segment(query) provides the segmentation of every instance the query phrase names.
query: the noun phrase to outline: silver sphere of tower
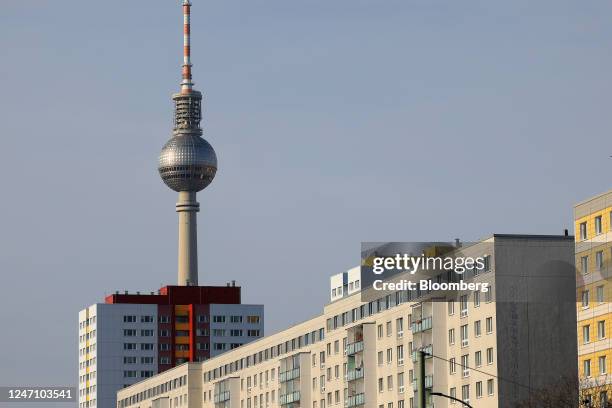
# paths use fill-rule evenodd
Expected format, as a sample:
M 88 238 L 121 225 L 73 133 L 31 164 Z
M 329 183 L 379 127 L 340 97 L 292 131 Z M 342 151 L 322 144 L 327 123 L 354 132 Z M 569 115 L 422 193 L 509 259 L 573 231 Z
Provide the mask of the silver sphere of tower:
M 217 170 L 217 159 L 215 151 L 209 143 L 197 134 L 174 135 L 163 147 L 159 159 L 159 165 L 158 169 L 161 177 L 164 182 L 168 187 L 177 192 L 186 191 L 197 192 L 202 190 L 208 186 L 214 178 Z
M 200 127 L 201 113 L 201 104 L 202 96 L 200 92 L 193 90 L 182 92 L 173 95 L 175 106 L 173 137 L 164 146 L 160 154 L 158 170 L 163 181 L 171 189 L 178 192 L 197 192 L 202 190 L 210 184 L 215 176 L 217 169 L 217 159 L 215 151 L 209 143 L 201 137 L 202 131 Z

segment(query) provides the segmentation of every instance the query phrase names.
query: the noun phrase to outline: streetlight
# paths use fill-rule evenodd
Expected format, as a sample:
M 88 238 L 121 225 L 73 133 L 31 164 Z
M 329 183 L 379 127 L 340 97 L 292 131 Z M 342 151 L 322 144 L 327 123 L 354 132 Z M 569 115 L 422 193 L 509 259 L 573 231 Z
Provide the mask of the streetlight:
M 459 402 L 469 408 L 474 408 L 466 402 L 454 397 L 438 392 L 430 392 L 430 395 L 435 396 L 440 396 Z

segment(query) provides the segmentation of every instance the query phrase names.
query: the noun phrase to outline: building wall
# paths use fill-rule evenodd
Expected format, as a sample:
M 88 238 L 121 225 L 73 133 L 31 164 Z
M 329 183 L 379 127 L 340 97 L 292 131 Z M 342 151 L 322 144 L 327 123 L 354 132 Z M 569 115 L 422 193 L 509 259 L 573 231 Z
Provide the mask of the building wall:
M 567 364 L 566 360 L 575 361 L 575 342 L 569 335 L 547 340 L 558 344 L 535 344 L 544 340 L 535 328 L 538 324 L 546 327 L 539 309 L 518 308 L 511 317 L 522 324 L 506 326 L 508 310 L 499 310 L 494 298 L 475 297 L 473 293 L 462 293 L 468 298 L 451 298 L 433 301 L 429 298 L 406 300 L 400 292 L 369 303 L 362 302 L 359 293 L 328 304 L 320 316 L 196 365 L 197 369 L 194 379 L 201 382 L 202 405 L 188 405 L 197 408 L 217 406 L 214 389 L 229 378 L 240 382 L 239 391 L 231 391 L 222 408 L 273 408 L 277 407 L 336 408 L 410 408 L 416 406 L 414 382 L 416 351 L 423 349 L 435 356 L 426 360 L 426 384 L 428 388 L 462 397 L 462 391 L 467 391 L 465 397 L 476 406 L 486 408 L 510 406 L 512 396 L 505 386 L 498 385 L 498 377 L 506 375 L 500 367 L 511 367 L 518 355 L 521 370 L 525 370 L 525 385 L 543 384 L 567 373 L 575 364 Z M 571 238 L 560 237 L 529 241 L 529 237 L 497 236 L 472 249 L 493 257 L 490 270 L 472 279 L 494 282 L 493 291 L 505 292 L 509 279 L 497 279 L 497 249 L 494 254 L 491 249 L 496 240 L 515 240 L 536 243 L 542 250 L 542 257 L 553 259 L 559 254 L 572 260 Z M 119 408 L 150 408 L 152 400 L 145 396 L 160 383 L 156 377 L 120 391 L 117 396 Z M 524 337 L 529 346 L 524 354 L 509 354 L 508 338 L 523 336 L 524 326 L 535 333 Z M 505 255 L 520 259 L 528 249 L 523 244 L 501 250 Z M 561 313 L 555 313 L 551 324 L 576 325 L 572 313 L 564 319 Z M 297 358 L 300 366 L 298 375 L 282 372 L 292 358 Z M 558 295 L 558 288 L 542 285 L 543 295 Z M 436 408 L 453 407 L 446 399 L 435 397 Z M 512 262 L 502 258 L 501 272 L 515 268 Z M 467 327 L 467 338 L 461 341 L 461 326 Z M 299 389 L 299 400 L 292 394 L 289 402 L 287 394 Z M 461 367 L 462 356 L 467 356 L 466 371 Z M 573 271 L 559 269 L 559 273 L 573 275 Z M 476 355 L 480 352 L 481 364 L 476 364 Z M 456 364 L 455 371 L 451 370 L 453 358 Z M 454 330 L 454 342 L 448 333 Z M 490 331 L 486 325 L 489 318 L 491 322 Z M 475 327 L 479 324 L 481 328 L 478 335 Z M 476 395 L 478 386 L 482 395 Z
M 115 294 L 107 298 L 107 303 L 93 305 L 79 312 L 79 408 L 111 408 L 116 406 L 116 393 L 120 389 L 189 361 L 203 361 L 229 350 L 232 344 L 245 344 L 263 336 L 264 310 L 262 305 L 220 304 L 158 304 L 171 301 L 182 302 L 192 300 L 202 301 L 203 297 L 212 294 L 211 298 L 223 302 L 240 300 L 240 292 L 238 287 L 169 287 L 160 289 L 160 294 Z M 224 323 L 214 323 L 211 316 L 224 316 Z M 213 350 L 213 344 L 224 344 L 224 349 Z M 225 336 L 215 336 L 216 330 L 224 332 Z M 239 332 L 239 336 L 232 336 L 231 329 Z M 239 322 L 231 322 L 232 316 Z M 120 302 L 140 302 L 144 303 L 122 303 Z
M 587 388 L 594 384 L 612 384 L 610 374 L 612 370 L 612 308 L 610 304 L 612 287 L 609 282 L 612 272 L 612 230 L 611 226 L 612 208 L 612 190 L 577 204 L 574 209 L 575 231 L 576 298 L 577 316 L 578 365 L 582 386 Z M 610 400 L 612 395 L 608 395 L 606 400 Z M 597 262 L 600 255 L 602 262 Z M 593 398 L 601 398 L 598 394 Z
M 80 407 L 84 407 L 87 401 L 92 401 L 89 406 L 110 407 L 115 406 L 117 390 L 158 373 L 157 336 L 156 338 L 157 305 L 135 305 L 125 304 L 119 305 L 95 304 L 79 313 L 79 399 Z M 125 347 L 134 347 L 129 350 Z

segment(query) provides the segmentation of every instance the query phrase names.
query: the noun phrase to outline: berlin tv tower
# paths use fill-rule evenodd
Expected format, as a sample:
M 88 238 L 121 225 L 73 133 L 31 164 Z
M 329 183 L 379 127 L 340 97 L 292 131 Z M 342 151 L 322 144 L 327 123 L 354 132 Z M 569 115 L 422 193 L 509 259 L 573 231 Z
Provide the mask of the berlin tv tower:
M 184 30 L 184 43 L 181 90 L 172 96 L 175 106 L 173 135 L 160 152 L 158 171 L 166 186 L 179 193 L 176 208 L 179 218 L 178 263 L 178 286 L 193 286 L 198 285 L 197 234 L 196 214 L 199 210 L 199 204 L 196 200 L 196 193 L 204 189 L 212 182 L 217 170 L 217 159 L 214 149 L 202 136 L 202 130 L 200 126 L 202 94 L 193 89 L 190 54 L 190 17 L 191 1 L 183 0 Z

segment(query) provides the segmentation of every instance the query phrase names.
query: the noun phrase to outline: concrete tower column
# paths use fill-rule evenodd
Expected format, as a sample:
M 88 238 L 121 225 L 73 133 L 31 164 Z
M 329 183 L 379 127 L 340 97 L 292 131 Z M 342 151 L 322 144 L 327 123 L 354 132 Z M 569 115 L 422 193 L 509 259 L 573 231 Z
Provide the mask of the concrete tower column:
M 178 259 L 178 285 L 183 286 L 198 286 L 198 281 L 197 237 L 197 212 L 199 212 L 199 204 L 196 200 L 196 192 L 192 191 L 181 191 L 179 194 L 179 199 L 176 205 L 176 209 L 179 219 Z

